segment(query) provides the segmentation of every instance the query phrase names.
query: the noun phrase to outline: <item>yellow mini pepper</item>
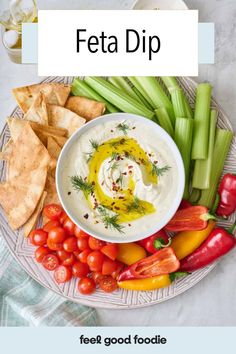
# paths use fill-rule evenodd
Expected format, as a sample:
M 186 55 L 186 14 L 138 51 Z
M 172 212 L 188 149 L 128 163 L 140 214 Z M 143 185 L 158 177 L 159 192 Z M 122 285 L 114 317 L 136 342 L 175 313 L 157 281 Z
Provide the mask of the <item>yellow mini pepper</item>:
M 127 265 L 130 265 L 146 257 L 146 252 L 144 248 L 139 245 L 135 243 L 122 243 L 118 245 L 118 255 L 116 259 L 121 262 Z
M 186 231 L 180 232 L 173 237 L 172 240 L 171 246 L 175 252 L 176 256 L 180 260 L 184 258 L 189 255 L 197 249 L 209 235 L 214 228 L 216 223 L 215 221 L 211 220 L 208 222 L 208 226 L 204 229 L 199 231 Z
M 171 284 L 171 280 L 168 274 L 164 275 L 161 275 L 154 277 L 142 279 L 128 280 L 118 282 L 118 286 L 123 289 L 131 290 L 136 291 L 148 291 L 155 290 L 161 288 L 167 287 Z

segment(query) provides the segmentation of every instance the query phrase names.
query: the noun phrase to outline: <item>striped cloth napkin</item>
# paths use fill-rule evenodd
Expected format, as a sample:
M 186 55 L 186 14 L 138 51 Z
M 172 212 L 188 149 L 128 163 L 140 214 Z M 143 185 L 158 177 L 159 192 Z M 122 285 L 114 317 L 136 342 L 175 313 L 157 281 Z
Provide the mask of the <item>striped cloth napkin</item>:
M 91 308 L 73 303 L 54 293 L 44 288 L 32 279 L 17 263 L 9 252 L 4 240 L 0 236 L 0 326 L 76 326 L 97 326 L 97 318 L 96 311 Z

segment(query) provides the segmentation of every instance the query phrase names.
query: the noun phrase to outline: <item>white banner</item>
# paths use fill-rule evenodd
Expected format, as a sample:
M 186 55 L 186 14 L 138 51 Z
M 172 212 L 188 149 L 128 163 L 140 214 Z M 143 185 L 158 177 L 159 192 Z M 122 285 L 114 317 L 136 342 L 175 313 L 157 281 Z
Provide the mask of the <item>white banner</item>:
M 81 76 L 85 75 L 102 76 L 153 76 L 157 75 L 166 76 L 198 76 L 198 11 L 193 10 L 183 11 L 137 11 L 87 10 L 67 10 L 50 11 L 39 11 L 38 41 L 38 75 L 43 76 Z

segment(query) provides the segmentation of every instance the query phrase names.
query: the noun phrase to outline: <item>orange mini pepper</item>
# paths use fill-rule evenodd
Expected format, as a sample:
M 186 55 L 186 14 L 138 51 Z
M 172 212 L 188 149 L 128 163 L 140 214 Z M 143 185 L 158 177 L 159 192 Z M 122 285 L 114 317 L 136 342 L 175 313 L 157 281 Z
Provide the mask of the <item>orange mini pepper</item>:
M 202 230 L 198 231 L 184 231 L 180 232 L 173 237 L 172 240 L 171 246 L 175 252 L 176 256 L 180 260 L 184 258 L 194 252 L 206 239 L 214 228 L 216 223 L 215 221 L 211 220 L 210 220 L 206 228 Z
M 145 258 L 147 254 L 144 248 L 139 245 L 135 243 L 120 243 L 122 244 L 118 244 L 118 254 L 116 258 L 119 261 L 127 265 L 131 265 L 131 264 L 135 263 L 141 259 Z

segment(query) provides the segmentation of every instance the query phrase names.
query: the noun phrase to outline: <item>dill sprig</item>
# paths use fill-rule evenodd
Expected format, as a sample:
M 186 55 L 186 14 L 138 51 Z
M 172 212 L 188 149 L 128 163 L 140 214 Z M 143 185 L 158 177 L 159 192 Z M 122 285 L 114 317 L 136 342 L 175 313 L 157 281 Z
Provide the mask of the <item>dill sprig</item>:
M 119 176 L 116 180 L 117 185 L 118 184 L 120 184 L 121 188 L 123 183 L 123 178 L 124 178 L 121 172 L 120 172 Z
M 97 208 L 97 210 L 99 213 L 103 222 L 105 227 L 108 228 L 113 229 L 121 233 L 124 233 L 123 228 L 125 227 L 118 223 L 118 216 L 117 214 L 111 215 L 107 212 L 107 210 L 103 205 L 99 205 Z
M 92 139 L 89 140 L 89 141 L 92 147 L 95 151 L 99 148 L 99 143 L 96 141 Z
M 99 146 L 100 146 L 98 142 L 92 139 L 90 139 L 89 142 L 91 146 L 92 149 L 93 150 L 88 153 L 85 154 L 89 156 L 88 157 L 87 162 L 88 162 L 92 159 L 94 152 L 98 150 Z
M 85 181 L 81 176 L 74 176 L 70 177 L 73 188 L 74 189 L 77 191 L 81 191 L 87 196 L 93 192 L 94 188 L 93 184 Z
M 130 212 L 134 211 L 140 214 L 144 214 L 145 212 L 145 208 L 143 207 L 139 198 L 135 196 L 133 201 L 128 205 L 127 206 L 127 211 Z
M 116 161 L 118 156 L 119 156 L 119 154 L 115 152 L 113 152 L 111 156 L 111 158 L 109 162 L 110 164 L 107 170 L 109 171 L 109 170 L 113 171 L 117 169 L 119 165 L 120 164 Z
M 124 135 L 127 135 L 128 130 L 130 130 L 130 129 L 129 125 L 124 122 L 125 123 L 119 123 L 116 128 L 122 132 L 123 132 Z
M 152 175 L 154 175 L 159 176 L 157 177 L 163 176 L 164 173 L 170 170 L 171 167 L 167 165 L 163 167 L 159 168 L 155 163 L 151 163 L 152 165 L 152 172 L 151 170 Z

